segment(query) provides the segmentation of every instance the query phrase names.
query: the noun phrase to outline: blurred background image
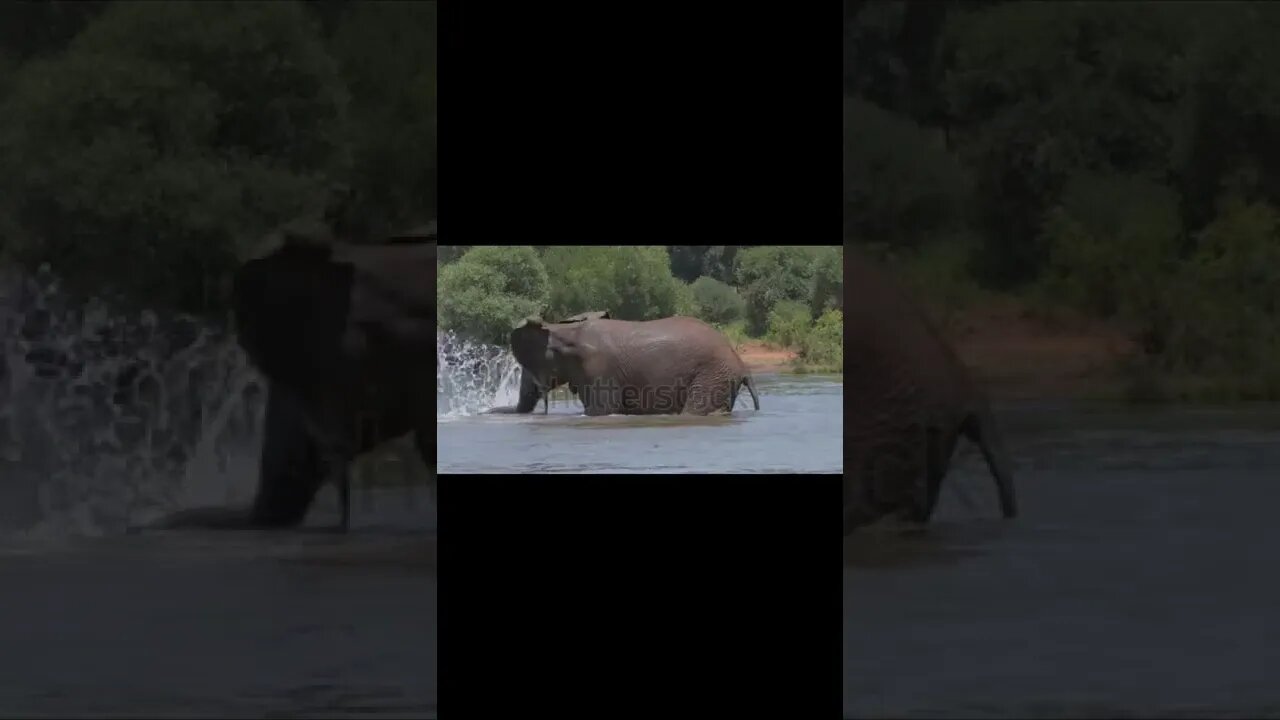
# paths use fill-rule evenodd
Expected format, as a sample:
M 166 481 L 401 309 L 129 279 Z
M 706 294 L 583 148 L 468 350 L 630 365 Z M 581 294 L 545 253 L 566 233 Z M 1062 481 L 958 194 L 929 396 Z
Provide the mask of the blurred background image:
M 333 486 L 324 487 L 302 527 L 292 532 L 133 531 L 168 513 L 199 506 L 244 506 L 255 497 L 267 384 L 239 347 L 230 323 L 232 272 L 266 238 L 283 236 L 372 244 L 410 230 L 433 239 L 436 213 L 436 8 L 434 3 L 220 3 L 50 2 L 9 4 L 0 9 L 0 237 L 0 604 L 7 608 L 0 632 L 0 714 L 431 715 L 435 708 L 434 509 L 424 467 L 410 439 L 390 443 L 355 463 L 351 534 L 326 533 L 339 512 Z

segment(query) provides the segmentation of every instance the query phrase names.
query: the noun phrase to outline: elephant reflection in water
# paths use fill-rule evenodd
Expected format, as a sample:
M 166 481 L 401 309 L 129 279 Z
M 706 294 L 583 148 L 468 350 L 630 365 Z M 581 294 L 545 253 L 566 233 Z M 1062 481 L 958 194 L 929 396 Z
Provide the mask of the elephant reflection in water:
M 258 492 L 250 511 L 210 508 L 184 511 L 158 524 L 165 527 L 292 526 L 302 522 L 319 488 L 329 479 L 338 484 L 344 531 L 350 523 L 350 467 L 355 457 L 410 432 L 434 482 L 434 417 L 428 415 L 434 378 L 429 373 L 435 348 L 435 245 L 433 232 L 409 234 L 379 245 L 359 245 L 288 238 L 275 250 L 243 264 L 235 274 L 233 299 L 237 340 L 269 383 Z

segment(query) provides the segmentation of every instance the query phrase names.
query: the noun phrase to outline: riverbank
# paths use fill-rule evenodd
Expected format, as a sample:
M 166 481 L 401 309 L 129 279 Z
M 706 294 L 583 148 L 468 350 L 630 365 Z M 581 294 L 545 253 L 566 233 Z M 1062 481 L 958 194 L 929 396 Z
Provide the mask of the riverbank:
M 1145 362 L 1137 344 L 1120 328 L 1101 321 L 1082 318 L 1047 320 L 1028 310 L 1025 304 L 1013 298 L 994 298 L 952 314 L 943 327 L 958 354 L 983 385 L 990 397 L 999 400 L 1102 400 L 1132 402 L 1165 402 L 1223 404 L 1280 400 L 1280 376 L 1224 376 L 1176 375 L 1158 371 Z
M 1078 399 L 1123 398 L 1132 383 L 1123 371 L 1126 361 L 1136 357 L 1139 349 L 1123 331 L 1098 321 L 1081 319 L 1051 323 L 1035 317 L 1016 299 L 999 298 L 956 313 L 947 324 L 945 332 L 962 360 L 995 399 Z
M 789 372 L 793 370 L 794 363 L 798 356 L 796 352 L 785 348 L 779 348 L 759 340 L 748 340 L 739 345 L 737 349 L 740 357 L 752 373 L 777 372 Z

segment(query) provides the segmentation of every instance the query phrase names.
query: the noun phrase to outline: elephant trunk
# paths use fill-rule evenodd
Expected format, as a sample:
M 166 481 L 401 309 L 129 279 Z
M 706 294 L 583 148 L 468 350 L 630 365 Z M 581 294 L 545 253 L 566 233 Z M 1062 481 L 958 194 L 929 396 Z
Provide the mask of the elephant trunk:
M 540 392 L 540 388 L 529 371 L 522 368 L 520 393 L 515 412 L 523 414 L 532 412 L 536 406 Z

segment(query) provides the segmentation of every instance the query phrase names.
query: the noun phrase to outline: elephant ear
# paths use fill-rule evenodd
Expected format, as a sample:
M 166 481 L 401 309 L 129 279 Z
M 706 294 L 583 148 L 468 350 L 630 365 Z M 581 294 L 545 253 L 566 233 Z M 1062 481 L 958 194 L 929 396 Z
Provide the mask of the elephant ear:
M 546 378 L 540 377 L 546 372 L 540 367 L 545 363 L 543 356 L 550 333 L 544 322 L 540 318 L 530 317 L 524 320 L 513 329 L 510 334 L 510 346 L 513 354 L 522 366 L 535 371 L 539 375 L 538 379 L 541 383 Z
M 233 280 L 233 309 L 238 342 L 261 371 L 274 382 L 287 382 L 312 373 L 322 373 L 335 364 L 341 355 L 341 342 L 349 320 L 354 268 L 350 263 L 331 262 L 317 248 L 306 247 L 279 251 L 265 258 L 248 262 L 238 267 Z

